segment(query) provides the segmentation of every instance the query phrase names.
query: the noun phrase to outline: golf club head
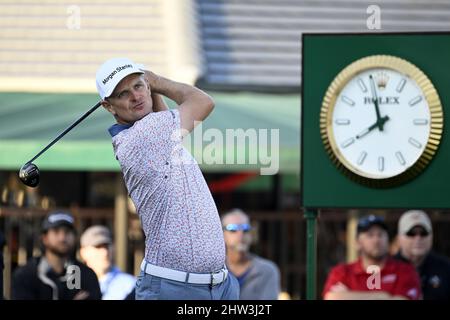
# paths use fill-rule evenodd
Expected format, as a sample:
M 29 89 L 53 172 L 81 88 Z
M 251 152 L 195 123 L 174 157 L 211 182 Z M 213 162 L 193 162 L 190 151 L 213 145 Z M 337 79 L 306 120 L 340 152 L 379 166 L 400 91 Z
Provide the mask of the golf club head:
M 22 182 L 26 185 L 32 187 L 36 187 L 39 183 L 39 170 L 37 166 L 32 163 L 25 163 L 21 168 L 19 172 L 19 177 Z

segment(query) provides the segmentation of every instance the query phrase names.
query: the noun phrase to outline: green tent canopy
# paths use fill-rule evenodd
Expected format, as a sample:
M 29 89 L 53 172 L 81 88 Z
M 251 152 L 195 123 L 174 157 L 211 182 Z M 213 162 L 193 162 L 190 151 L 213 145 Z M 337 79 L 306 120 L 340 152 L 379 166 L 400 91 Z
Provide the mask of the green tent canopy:
M 204 172 L 234 172 L 259 170 L 274 163 L 278 153 L 279 159 L 278 169 L 280 173 L 298 174 L 300 165 L 300 96 L 250 93 L 228 93 L 208 92 L 216 101 L 216 108 L 203 124 L 194 130 L 184 144 L 193 153 Z M 98 101 L 98 96 L 94 94 L 14 93 L 0 93 L 0 170 L 18 170 L 22 164 L 29 160 L 55 137 Z M 119 166 L 114 156 L 110 136 L 107 130 L 114 122 L 114 118 L 104 109 L 100 108 L 92 114 L 34 162 L 41 170 L 112 171 L 119 171 Z M 275 139 L 277 130 L 279 138 L 279 145 L 272 144 L 271 139 Z M 235 134 L 241 134 L 241 140 L 235 138 Z M 276 154 L 270 154 L 273 146 Z M 240 156 L 241 164 L 236 163 Z M 169 105 L 174 106 L 172 102 L 168 101 Z

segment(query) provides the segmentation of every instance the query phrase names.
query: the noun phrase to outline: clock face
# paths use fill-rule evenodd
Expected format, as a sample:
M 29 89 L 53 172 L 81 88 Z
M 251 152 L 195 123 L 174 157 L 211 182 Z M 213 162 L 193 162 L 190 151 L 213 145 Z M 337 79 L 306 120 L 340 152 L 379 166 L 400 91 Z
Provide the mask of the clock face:
M 415 81 L 406 75 L 394 70 L 383 68 L 372 68 L 355 75 L 343 88 L 337 97 L 332 116 L 331 128 L 336 150 L 350 170 L 354 171 L 366 177 L 379 179 L 392 177 L 398 175 L 408 169 L 418 160 L 425 148 L 430 134 L 430 112 L 428 104 L 421 89 Z M 383 119 L 382 131 L 379 126 L 372 127 L 379 119 Z M 379 117 L 377 119 L 377 110 L 373 99 L 377 99 Z
M 432 83 L 422 71 L 408 61 L 397 57 L 382 55 L 377 55 L 359 59 L 342 70 L 331 83 L 324 97 L 320 117 L 321 136 L 327 152 L 337 167 L 353 180 L 369 186 L 382 187 L 400 184 L 418 175 L 430 162 L 438 148 L 443 130 L 443 113 L 439 97 Z

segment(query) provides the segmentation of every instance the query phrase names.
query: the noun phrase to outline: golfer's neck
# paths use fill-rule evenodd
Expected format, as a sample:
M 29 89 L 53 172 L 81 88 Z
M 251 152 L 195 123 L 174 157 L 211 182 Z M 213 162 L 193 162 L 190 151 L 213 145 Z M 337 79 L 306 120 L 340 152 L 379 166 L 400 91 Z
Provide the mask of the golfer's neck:
M 133 123 L 128 122 L 116 117 L 117 124 L 124 125 L 133 125 L 134 121 Z

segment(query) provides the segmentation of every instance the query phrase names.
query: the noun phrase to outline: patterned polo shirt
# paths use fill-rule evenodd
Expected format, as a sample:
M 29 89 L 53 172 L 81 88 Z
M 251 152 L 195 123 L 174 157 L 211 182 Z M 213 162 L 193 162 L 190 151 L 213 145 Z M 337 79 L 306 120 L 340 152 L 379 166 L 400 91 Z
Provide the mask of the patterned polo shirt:
M 225 265 L 225 247 L 221 223 L 216 206 L 205 180 L 196 161 L 182 145 L 180 117 L 178 109 L 149 114 L 130 126 L 116 124 L 110 128 L 115 155 L 120 164 L 128 192 L 136 207 L 145 235 L 145 258 L 149 263 L 159 266 L 187 272 L 204 273 L 220 270 Z

